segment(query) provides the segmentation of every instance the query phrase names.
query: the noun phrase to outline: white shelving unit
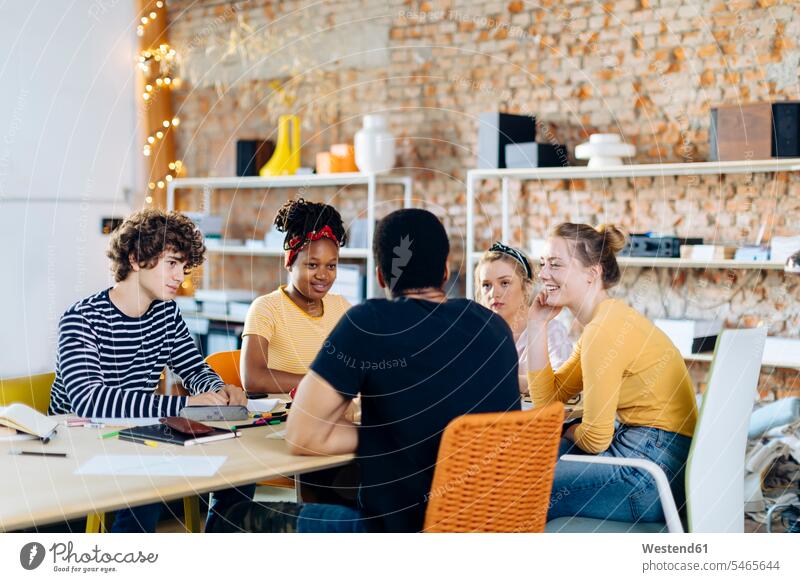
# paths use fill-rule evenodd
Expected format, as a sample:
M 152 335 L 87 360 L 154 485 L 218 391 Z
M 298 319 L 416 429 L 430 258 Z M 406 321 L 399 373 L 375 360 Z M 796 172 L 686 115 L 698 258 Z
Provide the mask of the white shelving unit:
M 278 248 L 267 248 L 253 247 L 238 245 L 209 245 L 207 241 L 207 252 L 211 254 L 275 257 L 281 257 L 285 255 L 285 250 Z M 348 259 L 367 259 L 370 253 L 369 249 L 344 247 L 340 249 L 340 257 Z
M 790 368 L 791 369 L 800 369 L 800 362 L 791 360 L 776 360 L 766 359 L 762 361 L 762 367 Z M 712 362 L 712 354 L 704 353 L 700 353 L 698 354 L 684 355 L 684 360 L 689 361 L 708 362 Z
M 632 165 L 600 168 L 590 168 L 585 166 L 571 167 L 516 169 L 474 169 L 467 172 L 467 185 L 466 296 L 473 297 L 473 267 L 483 252 L 475 251 L 474 220 L 476 186 L 479 182 L 490 179 L 501 179 L 501 216 L 502 224 L 501 237 L 504 242 L 509 242 L 510 232 L 510 180 L 526 181 L 531 180 L 573 180 L 681 176 L 718 175 L 800 171 L 800 158 L 785 158 L 770 160 Z M 675 258 L 621 257 L 617 260 L 621 267 L 642 268 L 731 269 L 784 270 L 783 262 L 769 261 L 715 260 L 696 260 Z M 778 360 L 765 359 L 762 363 L 763 367 L 800 368 L 800 361 L 788 359 Z M 692 354 L 684 356 L 687 361 L 711 362 L 712 354 Z
M 488 179 L 501 179 L 501 240 L 509 243 L 510 231 L 509 185 L 511 180 L 525 181 L 534 180 L 573 180 L 681 176 L 717 175 L 800 171 L 800 158 L 782 158 L 780 159 L 739 161 L 629 165 L 601 168 L 590 168 L 586 166 L 519 169 L 475 169 L 467 171 L 466 296 L 473 297 L 473 264 L 480 254 L 475 251 L 474 215 L 476 184 Z M 783 269 L 782 265 L 768 261 L 696 261 L 681 259 L 651 258 L 623 258 L 620 263 L 632 267 L 707 268 L 762 269 Z
M 697 269 L 731 269 L 774 270 L 784 270 L 784 263 L 779 261 L 755 261 L 733 260 L 698 260 L 675 258 L 637 257 L 618 257 L 617 262 L 622 267 L 643 268 L 674 268 Z M 472 252 L 472 264 L 478 261 L 483 252 Z
M 232 324 L 245 324 L 245 317 L 237 317 L 229 315 L 220 315 L 210 314 L 198 311 L 186 311 L 181 313 L 183 317 L 190 318 L 205 319 L 211 321 L 222 322 Z
M 362 186 L 366 186 L 367 194 L 366 214 L 367 226 L 367 248 L 341 248 L 340 257 L 345 258 L 366 260 L 367 297 L 373 297 L 375 282 L 375 267 L 371 249 L 374 232 L 377 185 L 401 185 L 404 191 L 403 199 L 405 208 L 412 206 L 413 180 L 410 176 L 394 176 L 387 174 L 339 173 L 320 175 L 313 174 L 305 175 L 279 176 L 266 178 L 258 177 L 196 177 L 175 179 L 167 184 L 167 210 L 175 209 L 175 192 L 179 189 L 200 188 L 203 192 L 203 212 L 208 213 L 211 206 L 211 197 L 214 190 L 223 189 L 243 190 L 248 189 L 270 189 Z M 278 257 L 284 254 L 284 250 L 240 245 L 208 245 L 208 254 L 239 255 L 257 257 Z M 204 287 L 209 288 L 209 272 L 207 268 L 204 272 Z

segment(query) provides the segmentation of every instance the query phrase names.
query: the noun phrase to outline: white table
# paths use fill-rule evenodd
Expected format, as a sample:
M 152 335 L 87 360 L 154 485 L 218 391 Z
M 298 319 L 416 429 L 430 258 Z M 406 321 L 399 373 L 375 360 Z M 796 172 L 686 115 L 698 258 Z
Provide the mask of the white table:
M 183 497 L 284 476 L 296 475 L 346 464 L 354 458 L 353 454 L 324 457 L 299 456 L 290 454 L 284 440 L 267 438 L 268 434 L 285 429 L 285 424 L 241 430 L 241 438 L 187 447 L 160 443 L 155 448 L 114 438 L 100 439 L 101 435 L 117 429 L 107 426 L 101 429 L 59 427 L 58 434 L 49 444 L 43 445 L 38 441 L 0 443 L 0 531 L 7 531 L 84 517 L 93 512 L 100 513 L 160 501 L 169 501 Z M 209 455 L 228 457 L 215 475 L 208 477 L 148 476 L 76 476 L 75 471 L 89 459 L 100 454 L 200 456 Z M 11 449 L 68 453 L 66 458 L 9 455 Z

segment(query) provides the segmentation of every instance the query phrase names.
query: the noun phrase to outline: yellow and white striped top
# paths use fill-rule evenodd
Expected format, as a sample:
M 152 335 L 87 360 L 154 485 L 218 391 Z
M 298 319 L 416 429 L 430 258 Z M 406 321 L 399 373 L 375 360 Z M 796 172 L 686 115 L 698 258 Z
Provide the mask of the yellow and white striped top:
M 249 308 L 244 327 L 243 336 L 256 335 L 263 337 L 269 342 L 268 355 L 268 367 L 274 369 L 297 374 L 306 374 L 311 364 L 327 337 L 350 306 L 349 302 L 341 296 L 333 294 L 326 295 L 323 299 L 323 314 L 318 317 L 310 316 L 291 300 L 283 286 L 271 293 L 258 297 Z

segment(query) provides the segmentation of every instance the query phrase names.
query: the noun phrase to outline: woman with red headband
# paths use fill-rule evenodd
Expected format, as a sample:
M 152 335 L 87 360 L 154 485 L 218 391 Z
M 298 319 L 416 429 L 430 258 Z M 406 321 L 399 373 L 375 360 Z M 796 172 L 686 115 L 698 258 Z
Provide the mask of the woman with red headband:
M 248 392 L 289 393 L 298 385 L 329 334 L 350 305 L 343 297 L 328 293 L 336 278 L 340 247 L 346 243 L 346 235 L 340 214 L 330 205 L 305 201 L 301 198 L 285 203 L 277 213 L 274 223 L 278 230 L 286 233 L 284 244 L 286 267 L 290 281 L 276 290 L 255 300 L 248 311 L 244 328 L 240 368 L 243 385 Z

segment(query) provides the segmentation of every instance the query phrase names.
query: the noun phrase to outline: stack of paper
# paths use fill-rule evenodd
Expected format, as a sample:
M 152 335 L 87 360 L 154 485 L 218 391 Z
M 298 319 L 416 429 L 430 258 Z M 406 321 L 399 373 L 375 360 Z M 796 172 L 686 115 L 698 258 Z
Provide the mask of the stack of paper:
M 280 405 L 281 400 L 277 398 L 271 399 L 249 399 L 247 405 L 248 411 L 252 413 L 265 413 L 270 412 Z

